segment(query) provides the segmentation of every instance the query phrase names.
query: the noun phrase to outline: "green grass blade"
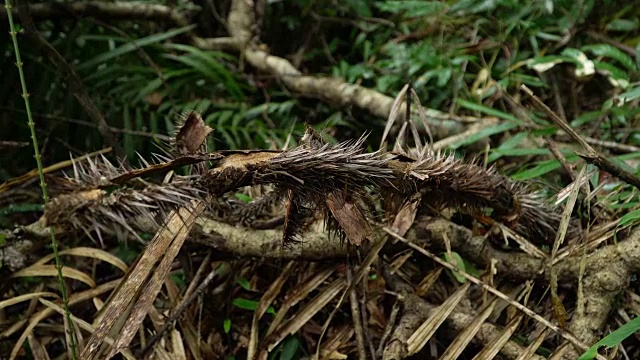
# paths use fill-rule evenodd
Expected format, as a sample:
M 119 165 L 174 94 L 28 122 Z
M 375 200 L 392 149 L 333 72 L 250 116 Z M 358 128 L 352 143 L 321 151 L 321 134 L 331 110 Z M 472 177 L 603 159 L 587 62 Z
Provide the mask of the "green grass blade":
M 640 331 L 640 316 L 630 321 L 605 337 L 589 348 L 578 360 L 590 360 L 596 358 L 598 349 L 604 346 L 608 348 L 612 348 L 620 344 L 624 340 L 636 332 Z

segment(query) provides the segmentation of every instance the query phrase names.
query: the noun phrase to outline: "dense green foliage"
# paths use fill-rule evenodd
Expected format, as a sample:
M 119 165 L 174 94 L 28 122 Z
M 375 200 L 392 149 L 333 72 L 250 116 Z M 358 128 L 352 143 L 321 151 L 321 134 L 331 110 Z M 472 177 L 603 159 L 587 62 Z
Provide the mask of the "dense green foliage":
M 481 102 L 508 111 L 498 96 L 503 90 L 512 93 L 522 83 L 549 93 L 552 86 L 558 86 L 563 95 L 566 89 L 578 87 L 572 98 L 563 98 L 567 118 L 578 128 L 602 123 L 601 140 L 629 139 L 632 144 L 640 143 L 637 132 L 617 131 L 629 127 L 638 110 L 626 105 L 640 96 L 637 80 L 637 57 L 592 37 L 590 31 L 633 45 L 638 32 L 637 8 L 630 4 L 616 9 L 607 2 L 583 1 L 460 1 L 456 2 L 418 1 L 302 1 L 266 2 L 260 38 L 274 54 L 290 58 L 306 73 L 340 77 L 393 96 L 406 82 L 412 81 L 424 105 L 446 111 L 478 113 L 467 104 Z M 382 119 L 373 119 L 356 109 L 339 109 L 314 101 L 309 101 L 283 91 L 275 79 L 246 70 L 236 54 L 202 50 L 181 43 L 181 35 L 192 28 L 168 28 L 160 24 L 124 21 L 110 24 L 97 20 L 50 19 L 39 24 L 41 30 L 77 71 L 111 126 L 130 132 L 120 136 L 128 154 L 153 151 L 149 138 L 135 135 L 136 130 L 158 135 L 171 133 L 176 115 L 193 108 L 202 112 L 216 132 L 214 148 L 255 148 L 283 145 L 288 133 L 299 134 L 305 121 L 324 127 L 338 126 L 378 132 Z M 58 73 L 38 49 L 25 40 L 25 61 L 39 132 L 48 139 L 44 153 L 50 163 L 84 151 L 98 149 L 102 144 L 98 131 L 85 123 L 89 121 Z M 4 80 L 0 93 L 3 110 L 0 120 L 5 139 L 22 140 L 28 138 L 16 88 L 17 79 L 9 51 L 5 51 L 0 72 Z M 197 32 L 206 37 L 224 34 L 224 25 L 207 16 L 212 10 L 206 1 L 202 1 Z M 27 158 L 12 156 L 0 176 L 5 179 L 31 168 Z M 223 15 L 230 4 L 223 2 L 214 11 Z M 586 65 L 587 78 L 577 77 Z M 3 38 L 5 49 L 10 50 L 8 39 Z M 534 71 L 554 67 L 542 74 Z

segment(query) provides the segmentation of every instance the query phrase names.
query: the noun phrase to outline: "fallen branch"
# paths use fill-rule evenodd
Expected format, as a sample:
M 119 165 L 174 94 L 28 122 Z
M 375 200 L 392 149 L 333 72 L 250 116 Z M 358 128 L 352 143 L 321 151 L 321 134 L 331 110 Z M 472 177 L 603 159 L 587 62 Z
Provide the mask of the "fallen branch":
M 232 38 L 237 40 L 236 44 L 241 47 L 236 48 L 250 65 L 263 72 L 274 75 L 284 86 L 302 96 L 317 99 L 339 107 L 355 106 L 364 110 L 377 117 L 385 118 L 389 116 L 395 98 L 393 98 L 373 90 L 357 85 L 347 83 L 341 79 L 303 75 L 293 64 L 284 58 L 272 55 L 260 49 L 259 44 L 250 44 L 251 34 L 251 27 L 254 17 L 253 9 L 248 1 L 234 0 L 228 18 L 229 31 Z M 445 113 L 432 109 L 423 109 L 435 137 L 440 138 L 464 131 L 464 123 L 484 122 L 484 119 Z M 404 114 L 404 104 L 399 113 Z M 414 110 L 416 117 L 419 113 Z
M 251 29 L 254 17 L 249 1 L 233 1 L 227 21 L 231 37 L 204 38 L 191 31 L 188 35 L 188 40 L 193 45 L 204 50 L 219 50 L 239 53 L 253 67 L 276 77 L 285 87 L 303 97 L 318 99 L 334 106 L 341 107 L 355 106 L 364 110 L 377 117 L 385 118 L 389 115 L 394 99 L 377 91 L 358 85 L 347 83 L 341 79 L 304 75 L 287 60 L 281 57 L 271 55 L 255 44 L 249 43 L 252 36 Z M 89 16 L 109 20 L 130 20 L 167 21 L 179 27 L 184 27 L 191 23 L 187 15 L 165 5 L 118 1 L 114 2 L 97 1 L 57 3 L 40 3 L 29 6 L 35 19 L 47 19 L 59 17 L 79 18 Z M 425 109 L 424 113 L 435 138 L 443 138 L 463 132 L 469 124 L 480 122 L 484 123 L 492 118 L 480 118 L 446 113 L 433 109 Z M 0 11 L 0 15 L 6 16 L 6 12 Z
M 93 17 L 111 20 L 135 20 L 168 21 L 180 27 L 188 25 L 188 21 L 184 15 L 170 7 L 164 5 L 135 2 L 128 2 L 116 1 L 112 2 L 102 1 L 88 1 L 86 2 L 47 2 L 31 4 L 30 11 L 33 18 L 37 20 L 61 18 L 72 18 Z M 6 10 L 3 6 L 0 10 L 0 16 L 6 17 Z M 17 9 L 12 9 L 14 16 L 18 16 L 20 11 Z

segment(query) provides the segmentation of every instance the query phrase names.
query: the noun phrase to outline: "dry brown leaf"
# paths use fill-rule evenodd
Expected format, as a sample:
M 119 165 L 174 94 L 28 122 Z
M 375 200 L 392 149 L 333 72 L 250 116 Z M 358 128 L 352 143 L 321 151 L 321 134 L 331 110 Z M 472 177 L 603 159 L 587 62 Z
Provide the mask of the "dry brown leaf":
M 32 332 L 36 325 L 46 318 L 54 314 L 56 311 L 50 308 L 46 308 L 36 313 L 29 318 L 27 326 L 14 346 L 9 359 L 15 359 L 17 355 L 28 335 Z M 89 290 L 71 295 L 69 298 L 69 305 L 71 306 L 83 301 L 86 301 L 113 289 L 117 286 L 121 279 L 117 279 L 101 285 Z M 11 332 L 7 331 L 3 332 L 3 336 L 10 336 L 17 330 L 22 327 L 14 327 Z M 47 301 L 41 298 L 40 301 Z
M 414 223 L 418 208 L 422 195 L 417 193 L 414 197 L 404 204 L 396 216 L 392 225 L 392 230 L 401 236 L 404 236 Z
M 11 274 L 11 278 L 22 277 L 35 277 L 39 276 L 56 277 L 58 276 L 58 270 L 55 265 L 49 265 L 35 264 Z M 62 276 L 66 278 L 74 279 L 82 282 L 93 288 L 96 286 L 95 281 L 88 275 L 78 270 L 68 267 L 62 267 Z
M 254 312 L 251 327 L 250 339 L 248 349 L 247 359 L 252 360 L 258 353 L 258 329 L 259 321 L 267 310 L 269 306 L 280 292 L 285 282 L 289 277 L 294 266 L 297 263 L 291 260 L 283 269 L 280 276 L 273 281 L 271 285 L 263 295 Z
M 32 354 L 34 360 L 48 360 L 50 359 L 47 352 L 45 347 L 42 344 L 35 336 L 33 333 L 28 335 L 28 340 L 29 346 L 31 350 Z
M 278 344 L 288 336 L 295 333 L 303 326 L 316 314 L 320 311 L 344 289 L 347 284 L 345 278 L 339 278 L 334 281 L 324 289 L 291 319 L 278 329 L 271 334 L 265 341 L 265 345 L 270 353 Z
M 170 243 L 166 251 L 153 256 L 160 255 L 160 262 L 150 278 L 142 290 L 139 298 L 135 304 L 131 313 L 118 337 L 114 346 L 112 346 L 107 356 L 108 359 L 115 355 L 121 349 L 126 348 L 133 338 L 142 322 L 146 316 L 171 269 L 172 262 L 177 255 L 183 244 L 196 218 L 201 214 L 205 207 L 204 203 L 200 202 L 194 202 L 190 208 L 182 208 L 169 215 L 166 223 L 156 235 L 156 237 L 165 237 Z
M 95 329 L 92 325 L 85 321 L 71 314 L 70 316 L 73 323 L 83 330 L 93 333 Z M 65 315 L 65 310 L 60 306 L 56 304 L 44 299 L 40 299 L 40 302 L 50 309 L 54 310 L 61 315 Z M 129 350 L 123 351 L 123 355 L 126 359 L 130 360 L 134 360 L 135 358 Z M 110 345 L 114 343 L 113 339 L 109 337 L 105 337 L 105 342 Z
M 73 165 L 73 163 L 111 152 L 112 148 L 109 147 L 98 151 L 87 154 L 71 160 L 67 160 L 47 167 L 43 169 L 43 173 L 46 174 L 58 171 Z M 24 184 L 30 179 L 39 177 L 39 169 L 34 169 L 29 172 L 0 184 L 0 194 L 10 189 L 11 187 Z
M 535 340 L 529 344 L 525 350 L 516 360 L 529 360 L 535 353 L 539 348 L 543 341 L 544 341 L 551 331 L 549 328 L 545 328 Z
M 464 297 L 471 284 L 472 283 L 468 282 L 462 286 L 442 304 L 437 309 L 428 319 L 424 321 L 418 329 L 411 335 L 407 341 L 407 355 L 413 355 L 420 351 L 432 337 L 435 332 Z
M 176 135 L 175 144 L 175 148 L 178 155 L 189 155 L 197 153 L 205 142 L 207 137 L 213 130 L 213 129 L 205 124 L 200 114 L 194 111 L 190 111 L 183 116 L 183 123 Z
M 573 348 L 572 344 L 568 342 L 565 342 L 561 345 L 560 345 L 548 359 L 549 360 L 560 360 L 565 358 L 565 353 Z
M 35 292 L 37 293 L 32 293 L 20 295 L 15 297 L 0 301 L 0 310 L 7 307 L 14 305 L 21 302 L 28 301 L 34 299 L 38 299 L 42 297 L 48 297 L 59 298 L 58 294 L 53 293 L 49 292 Z
M 182 338 L 180 332 L 173 328 L 170 335 L 172 348 L 171 358 L 177 360 L 187 360 L 187 354 L 186 354 Z
M 300 301 L 306 298 L 310 292 L 314 290 L 319 286 L 330 276 L 334 273 L 334 267 L 327 267 L 317 271 L 317 272 L 300 282 L 298 286 L 290 290 L 285 297 L 285 301 L 280 307 L 269 327 L 266 333 L 267 336 L 271 335 L 280 324 L 286 315 L 289 309 L 294 306 Z
M 132 179 L 140 177 L 168 171 L 184 165 L 190 165 L 200 163 L 206 161 L 213 161 L 222 159 L 223 155 L 216 153 L 209 153 L 211 154 L 195 155 L 189 155 L 181 156 L 167 162 L 156 164 L 152 164 L 144 168 L 129 171 L 109 179 L 109 186 L 112 184 L 122 184 Z
M 431 287 L 436 281 L 439 277 L 443 269 L 439 267 L 433 271 L 429 272 L 418 285 L 416 288 L 416 294 L 421 297 L 425 296 Z
M 369 239 L 372 235 L 372 231 L 368 222 L 363 212 L 353 200 L 346 192 L 338 191 L 330 192 L 326 197 L 326 203 L 333 216 L 337 221 L 351 244 L 360 245 L 364 241 Z
M 145 97 L 145 98 L 149 104 L 153 106 L 159 106 L 163 99 L 163 95 L 159 92 L 153 92 Z
M 135 321 L 129 321 L 127 330 L 130 330 L 132 324 L 141 322 L 148 310 L 148 304 L 155 298 L 166 273 L 166 268 L 153 272 L 154 281 L 149 285 L 148 279 L 158 260 L 165 266 L 168 258 L 169 266 L 179 249 L 196 217 L 204 210 L 204 205 L 201 201 L 193 204 L 192 209 L 184 208 L 170 213 L 165 226 L 161 228 L 148 245 L 137 264 L 133 267 L 127 275 L 126 280 L 107 307 L 102 320 L 86 346 L 81 353 L 81 357 L 88 360 L 93 359 L 97 356 L 104 338 L 132 302 L 137 299 L 136 295 L 146 282 L 147 293 L 139 294 L 143 297 L 138 304 Z M 130 340 L 131 333 L 127 333 L 125 337 L 121 336 L 117 341 L 118 347 Z M 171 254 L 166 250 L 172 248 Z M 116 345 L 112 350 L 118 350 Z
M 497 354 L 504 346 L 509 340 L 518 327 L 520 323 L 523 318 L 523 315 L 517 317 L 507 324 L 503 330 L 500 336 L 496 338 L 490 343 L 485 346 L 472 360 L 490 360 L 494 359 Z
M 124 262 L 116 256 L 105 251 L 97 248 L 83 247 L 77 247 L 75 248 L 63 250 L 58 253 L 60 256 L 67 255 L 79 256 L 92 258 L 104 261 L 116 267 L 125 273 L 128 271 L 128 267 L 125 262 Z M 36 262 L 36 264 L 44 264 L 54 259 L 54 254 L 50 254 L 43 257 Z
M 456 360 L 459 356 L 473 339 L 476 334 L 481 328 L 485 321 L 491 314 L 495 306 L 498 302 L 500 298 L 494 298 L 491 302 L 486 305 L 474 318 L 472 322 L 462 331 L 455 338 L 448 347 L 444 354 L 440 356 L 439 360 Z

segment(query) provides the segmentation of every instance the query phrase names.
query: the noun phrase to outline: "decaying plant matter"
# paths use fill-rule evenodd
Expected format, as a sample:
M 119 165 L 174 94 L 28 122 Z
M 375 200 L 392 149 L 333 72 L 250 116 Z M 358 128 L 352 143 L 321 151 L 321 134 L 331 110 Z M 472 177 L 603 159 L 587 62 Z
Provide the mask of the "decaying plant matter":
M 142 321 L 169 268 L 196 217 L 204 213 L 210 218 L 233 224 L 242 223 L 276 213 L 284 214 L 281 248 L 292 247 L 304 239 L 304 235 L 317 220 L 323 219 L 331 234 L 354 245 L 371 244 L 383 228 L 391 227 L 402 233 L 409 229 L 398 220 L 403 212 L 433 213 L 444 208 L 453 208 L 474 216 L 480 223 L 510 227 L 514 231 L 538 244 L 552 244 L 560 219 L 559 210 L 546 205 L 541 196 L 522 184 L 513 182 L 493 170 L 444 154 L 431 152 L 420 144 L 417 151 L 406 151 L 397 143 L 392 153 L 381 150 L 369 152 L 364 149 L 365 137 L 333 145 L 326 142 L 309 126 L 298 147 L 286 151 L 259 150 L 206 152 L 205 139 L 212 131 L 196 112 L 184 115 L 183 123 L 165 156 L 158 156 L 158 162 L 136 170 L 114 165 L 104 158 L 74 164 L 74 175 L 60 181 L 63 190 L 45 207 L 44 222 L 59 229 L 81 229 L 91 236 L 95 233 L 102 242 L 102 234 L 117 224 L 135 237 L 139 230 L 157 232 L 143 257 L 154 258 L 159 247 L 171 251 L 162 257 L 151 278 L 152 263 L 137 266 L 131 270 L 136 282 L 126 282 L 127 290 L 121 290 L 83 351 L 82 357 L 97 358 L 100 342 L 121 315 L 120 308 L 133 301 L 135 309 L 109 352 L 111 356 L 128 345 Z M 228 194 L 247 186 L 259 186 L 269 190 L 247 204 L 233 200 Z M 409 338 L 409 355 L 425 346 L 418 338 L 416 334 Z M 446 301 L 450 312 L 469 287 L 465 286 L 457 296 Z M 265 346 L 272 347 L 283 339 L 272 335 L 265 338 Z M 584 348 L 582 344 L 568 333 L 562 335 Z M 183 166 L 189 166 L 185 175 L 177 175 Z M 131 296 L 144 287 L 139 299 Z M 379 241 L 374 247 L 379 251 L 384 243 Z M 347 292 L 353 291 L 357 281 L 347 288 Z M 426 320 L 422 327 L 432 323 L 434 318 Z M 358 270 L 360 279 L 366 268 Z M 368 256 L 371 262 L 377 251 Z M 153 182 L 154 177 L 164 180 Z
M 65 178 L 50 179 L 58 190 L 40 222 L 0 235 L 6 241 L 0 260 L 12 278 L 46 276 L 52 269 L 37 243 L 44 222 L 66 236 L 74 230 L 84 232 L 110 251 L 85 247 L 66 237 L 63 252 L 73 323 L 84 330 L 78 341 L 84 359 L 110 357 L 119 351 L 125 358 L 213 358 L 231 355 L 261 360 L 294 337 L 302 338 L 309 354 L 315 346 L 321 358 L 400 359 L 416 354 L 449 359 L 478 358 L 543 359 L 547 348 L 551 358 L 574 359 L 638 308 L 632 280 L 640 269 L 640 230 L 627 232 L 617 214 L 583 211 L 584 234 L 572 220 L 566 237 L 564 230 L 574 206 L 552 207 L 533 186 L 513 181 L 473 161 L 463 160 L 438 150 L 496 124 L 500 120 L 459 115 L 453 108 L 447 113 L 422 108 L 409 85 L 395 98 L 341 79 L 311 75 L 260 42 L 261 1 L 231 0 L 225 27 L 229 37 L 203 39 L 192 25 L 180 41 L 188 41 L 197 49 L 218 49 L 239 54 L 243 72 L 256 70 L 260 77 L 271 78 L 296 96 L 317 99 L 333 106 L 358 108 L 376 116 L 390 118 L 379 151 L 365 151 L 366 138 L 329 145 L 310 127 L 294 149 L 208 152 L 205 141 L 212 132 L 196 112 L 187 112 L 164 153 L 136 168 L 100 157 L 86 155 L 87 160 L 74 159 L 74 172 Z M 57 305 L 40 297 L 30 282 L 3 283 L 8 299 L 3 305 L 22 312 L 10 328 L 0 325 L 0 346 L 13 347 L 12 358 L 28 345 L 31 350 L 60 350 L 53 326 L 34 328 L 53 315 Z M 192 20 L 185 10 L 164 5 L 95 2 L 32 5 L 33 18 L 93 16 L 99 19 L 143 19 L 187 26 Z M 598 204 L 592 190 L 580 188 L 589 171 L 571 168 L 560 151 L 549 147 L 564 167 L 572 196 L 558 196 L 557 204 L 565 198 L 586 200 L 579 209 Z M 629 184 L 638 184 L 601 163 L 587 144 L 621 149 L 623 145 L 582 137 L 544 108 L 540 109 L 588 152 L 582 157 Z M 143 240 L 141 232 L 155 234 L 130 267 L 110 252 L 125 247 L 110 243 L 114 231 Z M 509 95 L 510 87 L 481 102 L 492 107 L 494 96 L 503 98 L 528 130 L 536 129 L 522 100 Z M 239 293 L 257 303 L 253 316 L 245 309 L 235 309 L 231 297 Z M 438 141 L 424 147 L 412 118 L 421 118 L 420 129 L 435 134 Z M 455 270 L 472 264 L 481 271 L 480 280 Z M 501 235 L 517 241 L 523 251 L 502 248 Z M 28 175 L 1 185 L 0 192 L 24 182 Z M 107 261 L 116 267 L 96 272 L 96 264 Z M 233 320 L 233 327 L 223 332 L 221 320 Z M 403 111 L 405 122 L 394 126 L 393 119 Z M 32 299 L 28 308 L 7 304 Z M 385 142 L 390 133 L 398 140 L 388 148 Z M 94 257 L 93 263 L 79 261 L 73 256 Z M 625 145 L 624 152 L 638 151 L 636 147 Z M 329 232 L 318 230 L 323 221 Z M 66 166 L 58 163 L 49 173 Z
M 256 216 L 282 198 L 286 199 L 283 243 L 294 241 L 316 218 L 323 217 L 330 229 L 356 246 L 371 237 L 371 224 L 388 224 L 400 209 L 417 198 L 423 198 L 421 208 L 453 207 L 487 220 L 486 209 L 492 209 L 491 219 L 504 223 L 535 243 L 551 243 L 560 218 L 557 210 L 546 206 L 540 195 L 530 191 L 526 185 L 512 182 L 494 171 L 444 154 L 424 151 L 416 158 L 382 151 L 368 152 L 363 149 L 365 138 L 333 145 L 323 143 L 310 127 L 300 146 L 286 151 L 265 150 L 205 152 L 196 147 L 184 150 L 185 137 L 194 137 L 201 144 L 210 130 L 196 113 L 187 114 L 187 123 L 198 135 L 180 129 L 176 143 L 178 147 L 160 162 L 140 169 L 131 169 L 115 166 L 105 159 L 75 164 L 75 175 L 66 180 L 74 185 L 66 187 L 72 190 L 59 195 L 46 206 L 45 217 L 48 225 L 72 227 L 99 234 L 107 228 L 106 223 L 115 222 L 134 234 L 166 214 L 167 209 L 186 205 L 194 198 L 205 202 L 212 208 L 226 209 L 230 217 L 239 214 Z M 227 201 L 220 205 L 220 197 L 243 186 L 270 185 L 274 190 L 244 206 Z M 172 172 L 184 164 L 197 165 L 190 176 L 180 176 L 175 173 L 167 174 L 162 183 L 154 183 L 147 179 L 152 174 Z

